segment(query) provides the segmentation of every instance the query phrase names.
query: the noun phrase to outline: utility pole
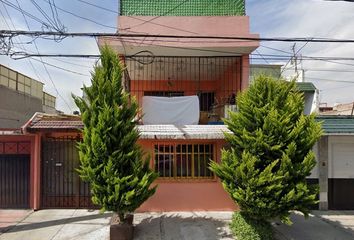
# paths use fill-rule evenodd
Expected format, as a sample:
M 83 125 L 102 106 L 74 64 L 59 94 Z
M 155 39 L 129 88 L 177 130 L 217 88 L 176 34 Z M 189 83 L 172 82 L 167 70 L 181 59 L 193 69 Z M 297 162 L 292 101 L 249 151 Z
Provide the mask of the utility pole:
M 296 43 L 294 43 L 291 49 L 292 49 L 293 55 L 291 59 L 291 63 L 295 66 L 295 70 L 296 78 L 300 77 L 299 76 L 297 65 L 299 64 L 297 62 L 298 58 L 296 50 L 295 52 L 296 48 Z

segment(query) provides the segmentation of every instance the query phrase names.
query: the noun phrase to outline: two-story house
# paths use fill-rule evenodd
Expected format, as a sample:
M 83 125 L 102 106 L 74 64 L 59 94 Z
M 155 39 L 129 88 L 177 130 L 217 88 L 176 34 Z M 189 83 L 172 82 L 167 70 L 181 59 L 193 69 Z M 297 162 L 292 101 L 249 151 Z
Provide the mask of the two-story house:
M 258 34 L 251 34 L 249 30 L 249 17 L 245 15 L 245 1 L 225 0 L 219 1 L 201 0 L 197 1 L 167 0 L 163 1 L 159 0 L 142 1 L 121 0 L 117 32 L 121 34 L 141 34 L 147 37 L 125 37 L 119 38 L 103 37 L 98 40 L 99 46 L 108 45 L 115 49 L 126 66 L 125 77 L 125 87 L 137 100 L 141 108 L 142 116 L 140 129 L 141 137 L 139 142 L 152 157 L 152 167 L 161 175 L 157 182 L 159 186 L 156 194 L 143 205 L 141 210 L 169 211 L 174 210 L 226 210 L 235 208 L 234 204 L 226 194 L 219 181 L 208 168 L 210 161 L 220 161 L 221 149 L 225 144 L 223 132 L 227 131 L 226 126 L 218 124 L 227 114 L 228 109 L 232 109 L 235 104 L 235 98 L 240 91 L 248 86 L 249 76 L 249 54 L 259 46 L 258 41 L 253 41 L 188 38 L 188 36 L 214 36 L 258 38 Z M 159 35 L 169 35 L 172 37 L 163 38 Z

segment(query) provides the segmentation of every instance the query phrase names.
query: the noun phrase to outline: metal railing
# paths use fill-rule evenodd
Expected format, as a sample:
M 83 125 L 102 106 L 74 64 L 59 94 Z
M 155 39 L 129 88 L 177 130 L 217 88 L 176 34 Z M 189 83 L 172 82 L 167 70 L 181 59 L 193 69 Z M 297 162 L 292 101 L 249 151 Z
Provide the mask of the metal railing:
M 225 105 L 234 105 L 237 92 L 241 90 L 241 76 L 242 70 L 241 57 L 237 56 L 225 57 L 181 57 L 177 56 L 169 57 L 163 57 L 139 56 L 140 57 L 128 58 L 124 60 L 126 66 L 125 77 L 125 86 L 137 100 L 141 108 L 143 96 L 164 96 L 168 97 L 197 95 L 199 98 L 201 114 L 217 115 L 218 119 L 224 117 L 223 109 Z
M 155 171 L 159 174 L 160 178 L 171 179 L 193 179 L 214 178 L 213 174 L 209 168 L 209 163 L 214 160 L 214 144 L 174 144 L 154 144 L 154 167 Z

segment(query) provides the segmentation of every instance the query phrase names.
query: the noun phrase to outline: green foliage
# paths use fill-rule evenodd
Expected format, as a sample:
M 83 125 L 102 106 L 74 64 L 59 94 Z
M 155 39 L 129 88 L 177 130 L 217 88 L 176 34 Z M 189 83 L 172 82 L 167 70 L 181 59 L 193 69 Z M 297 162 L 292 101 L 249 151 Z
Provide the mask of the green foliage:
M 252 219 L 252 218 L 246 216 L 241 212 L 236 212 L 233 214 L 232 221 L 230 227 L 234 236 L 239 240 L 273 240 L 273 231 L 270 223 L 266 221 Z
M 101 62 L 95 66 L 91 81 L 92 87 L 84 87 L 84 91 L 87 97 L 87 100 L 78 97 L 74 97 L 75 102 L 81 112 L 84 125 L 83 134 L 83 141 L 78 144 L 80 159 L 80 166 L 79 173 L 82 179 L 90 183 L 92 195 L 92 201 L 96 204 L 102 206 L 102 210 L 107 210 L 117 212 L 120 218 L 124 222 L 126 213 L 132 212 L 136 209 L 145 201 L 154 194 L 156 187 L 149 187 L 158 176 L 149 167 L 149 160 L 144 158 L 144 154 L 137 142 L 139 134 L 136 128 L 136 123 L 135 118 L 138 111 L 138 106 L 135 99 L 130 99 L 129 93 L 125 92 L 122 83 L 123 66 L 118 59 L 116 54 L 106 46 L 101 49 Z
M 259 76 L 249 88 L 238 96 L 237 100 L 239 112 L 230 113 L 230 119 L 224 121 L 233 134 L 226 134 L 226 139 L 232 147 L 222 151 L 222 160 L 220 164 L 212 163 L 211 168 L 221 180 L 225 189 L 237 203 L 243 213 L 253 219 L 268 220 L 279 217 L 285 223 L 290 224 L 289 211 L 296 210 L 308 215 L 310 207 L 316 203 L 317 188 L 306 184 L 306 176 L 309 176 L 316 163 L 312 147 L 322 134 L 321 125 L 315 121 L 315 115 L 306 116 L 303 114 L 304 106 L 303 94 L 298 92 L 295 82 L 288 82 L 281 80 L 275 80 L 270 77 Z

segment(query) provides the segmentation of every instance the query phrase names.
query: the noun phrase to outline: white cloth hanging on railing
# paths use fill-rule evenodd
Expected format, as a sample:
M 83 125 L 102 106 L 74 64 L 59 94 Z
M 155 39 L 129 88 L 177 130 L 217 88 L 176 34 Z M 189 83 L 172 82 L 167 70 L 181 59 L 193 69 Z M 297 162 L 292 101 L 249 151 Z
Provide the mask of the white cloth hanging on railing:
M 185 125 L 189 125 L 198 124 L 200 111 L 199 106 L 199 100 L 198 96 L 169 97 L 164 97 L 144 96 L 143 99 L 142 112 L 143 110 L 143 124 L 173 124 L 178 126 Z

